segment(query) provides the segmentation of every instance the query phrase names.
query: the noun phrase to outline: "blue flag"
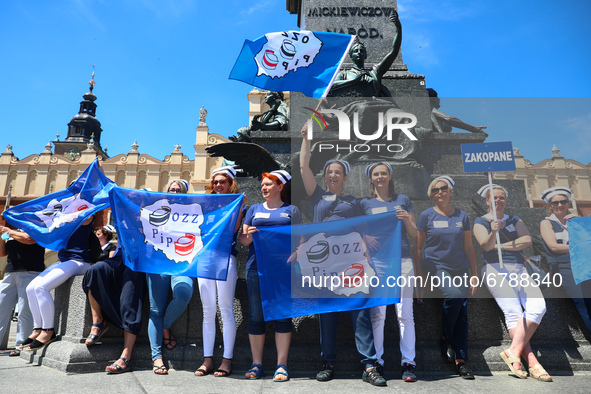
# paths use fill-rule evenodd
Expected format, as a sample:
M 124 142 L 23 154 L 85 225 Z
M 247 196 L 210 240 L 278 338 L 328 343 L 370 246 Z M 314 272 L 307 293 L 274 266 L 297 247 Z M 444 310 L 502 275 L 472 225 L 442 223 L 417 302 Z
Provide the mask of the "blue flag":
M 95 213 L 109 207 L 109 199 L 108 194 L 114 183 L 102 173 L 98 166 L 98 162 L 96 159 L 71 186 L 64 190 L 49 194 L 44 196 L 18 205 L 4 212 L 4 216 L 7 222 L 14 226 L 23 230 L 33 238 L 39 245 L 52 250 L 59 250 L 63 248 L 74 231 L 88 218 Z
M 226 280 L 230 255 L 235 233 L 235 228 L 244 196 L 240 194 L 194 194 L 160 193 L 116 187 L 111 190 L 110 197 L 114 221 L 118 234 L 118 238 L 123 250 L 125 263 L 135 271 L 160 274 L 189 276 L 220 280 Z
M 569 249 L 571 262 L 571 267 L 574 278 L 576 284 L 579 284 L 587 280 L 591 280 L 591 217 L 576 217 L 568 220 Z
M 341 220 L 310 224 L 258 228 L 254 235 L 264 317 L 266 321 L 321 313 L 353 310 L 398 303 L 400 295 L 400 288 L 405 286 L 400 280 L 401 248 L 400 223 L 394 212 Z
M 303 31 L 287 31 L 267 34 L 254 41 L 246 40 L 239 56 L 232 70 L 229 78 L 241 81 L 257 87 L 272 91 L 299 91 L 310 97 L 325 97 L 330 89 L 343 61 L 347 55 L 355 36 L 337 33 L 318 32 L 301 30 Z

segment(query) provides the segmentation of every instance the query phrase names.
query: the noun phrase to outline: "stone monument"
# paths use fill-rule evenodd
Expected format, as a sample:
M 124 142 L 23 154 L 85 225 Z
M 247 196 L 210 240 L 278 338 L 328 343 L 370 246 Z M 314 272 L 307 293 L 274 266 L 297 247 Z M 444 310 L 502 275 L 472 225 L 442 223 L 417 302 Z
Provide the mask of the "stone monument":
M 486 174 L 463 174 L 460 144 L 483 142 L 487 135 L 483 133 L 438 133 L 433 130 L 429 100 L 424 76 L 410 73 L 399 50 L 380 81 L 390 93 L 398 109 L 415 115 L 423 134 L 415 153 L 418 167 L 402 163 L 394 167 L 395 191 L 410 196 L 417 215 L 433 205 L 426 192 L 429 182 L 441 174 L 451 175 L 456 182 L 451 205 L 466 211 L 473 222 L 477 215 L 473 208 L 475 193 L 487 180 Z M 77 276 L 55 290 L 56 308 L 56 330 L 61 339 L 37 354 L 22 352 L 21 357 L 68 372 L 103 370 L 107 363 L 118 357 L 122 339 L 121 330 L 111 329 L 102 340 L 104 344 L 87 348 L 83 342 L 90 329 L 90 309 L 81 289 L 81 278 Z M 396 1 L 362 0 L 352 3 L 341 0 L 288 0 L 287 9 L 307 22 L 303 29 L 356 34 L 365 45 L 367 58 L 364 65 L 368 70 L 381 62 L 392 50 L 397 30 L 391 19 L 396 13 Z M 542 350 L 541 363 L 549 370 L 589 370 L 591 363 L 590 336 L 570 300 L 547 298 L 548 313 L 531 341 L 535 351 Z M 469 354 L 471 367 L 477 371 L 506 370 L 506 365 L 497 354 L 509 344 L 509 335 L 504 325 L 502 313 L 485 288 L 481 288 L 469 303 Z M 318 102 L 293 92 L 290 97 L 289 127 L 270 131 L 263 126 L 251 128 L 249 139 L 269 151 L 279 162 L 288 163 L 300 147 L 300 130 L 310 117 L 310 112 L 304 108 L 316 108 Z M 453 368 L 440 360 L 439 352 L 441 300 L 427 299 L 422 304 L 414 303 L 418 376 L 422 370 L 452 372 Z M 188 308 L 171 328 L 179 345 L 172 351 L 164 351 L 164 358 L 176 369 L 196 369 L 201 363 L 202 355 L 201 320 L 201 303 L 196 293 Z M 295 318 L 289 365 L 292 371 L 309 371 L 312 377 L 320 366 L 319 328 L 316 315 Z M 235 371 L 246 370 L 251 361 L 247 330 L 248 306 L 244 273 L 247 249 L 240 247 L 237 262 L 239 275 L 234 306 L 238 329 L 233 363 Z M 533 235 L 539 235 L 539 223 L 545 215 L 543 210 L 528 208 L 524 184 L 520 181 L 503 180 L 497 182 L 508 190 L 510 197 L 506 212 L 520 216 Z M 349 319 L 344 319 L 339 326 L 339 370 L 358 371 L 359 363 Z M 399 367 L 398 328 L 393 304 L 388 309 L 384 360 L 389 378 Z M 353 167 L 345 186 L 346 192 L 360 198 L 368 194 L 369 181 L 363 173 L 362 157 L 354 157 Z M 151 367 L 150 352 L 146 324 L 136 343 L 132 362 L 135 367 Z M 262 202 L 259 180 L 251 178 L 239 178 L 240 189 L 248 195 L 248 204 Z M 275 355 L 271 334 L 265 349 L 265 367 L 270 368 Z M 334 141 L 336 133 L 328 131 L 314 134 L 321 140 Z M 264 114 L 256 120 L 263 125 L 279 120 Z M 144 303 L 144 322 L 148 319 L 147 294 Z M 344 69 L 357 67 L 352 61 L 346 61 Z M 221 348 L 216 344 L 216 361 L 221 358 Z M 526 257 L 531 255 L 531 250 L 525 250 Z

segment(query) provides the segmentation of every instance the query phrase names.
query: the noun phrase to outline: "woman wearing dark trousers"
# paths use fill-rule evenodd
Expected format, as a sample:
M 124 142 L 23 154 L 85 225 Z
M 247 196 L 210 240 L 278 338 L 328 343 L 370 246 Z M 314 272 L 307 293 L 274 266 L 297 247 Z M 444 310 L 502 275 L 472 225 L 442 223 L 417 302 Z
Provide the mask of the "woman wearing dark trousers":
M 96 263 L 88 269 L 84 277 L 82 286 L 89 299 L 93 321 L 91 332 L 85 342 L 87 346 L 95 345 L 108 329 L 111 324 L 124 330 L 124 341 L 123 350 L 120 357 L 117 361 L 106 367 L 106 372 L 110 374 L 116 374 L 130 371 L 130 363 L 132 352 L 136 339 L 142 327 L 142 302 L 145 286 L 145 273 L 135 272 L 124 264 L 122 250 L 119 248 L 113 257 Z
M 320 222 L 338 220 L 362 215 L 359 203 L 355 196 L 343 194 L 343 185 L 350 170 L 350 164 L 343 160 L 329 160 L 324 167 L 324 179 L 328 188 L 324 191 L 316 182 L 315 176 L 310 168 L 311 144 L 307 137 L 307 130 L 305 127 L 302 131 L 302 144 L 300 154 L 300 170 L 307 195 L 314 208 L 314 222 Z M 370 309 L 362 309 L 350 311 L 357 349 L 361 356 L 364 369 L 362 380 L 376 386 L 386 386 L 386 381 L 379 372 L 370 313 Z M 319 314 L 321 354 L 323 365 L 315 378 L 319 381 L 331 381 L 334 376 L 334 367 L 337 355 L 337 335 L 339 312 L 334 312 Z
M 476 275 L 476 257 L 472 242 L 472 233 L 469 219 L 466 213 L 452 206 L 450 200 L 455 182 L 448 176 L 440 176 L 432 181 L 428 188 L 428 194 L 434 201 L 436 205 L 422 212 L 417 222 L 417 242 L 414 249 L 416 261 L 421 261 L 421 268 L 423 276 L 427 273 L 432 277 L 437 276 L 442 285 L 437 288 L 444 300 L 442 314 L 442 335 L 441 340 L 442 354 L 448 361 L 455 362 L 457 372 L 463 379 L 475 379 L 472 371 L 466 364 L 467 359 L 468 329 L 467 305 L 469 296 L 474 294 L 476 287 L 472 282 L 457 287 L 453 285 L 453 278 Z
M 591 334 L 591 280 L 585 281 L 577 285 L 574 280 L 570 262 L 568 226 L 568 220 L 577 215 L 569 213 L 571 190 L 565 187 L 553 187 L 544 191 L 541 196 L 548 205 L 548 216 L 539 224 L 547 259 L 552 274 L 560 274 L 562 281 L 562 288 L 565 293 L 573 302 L 587 329 Z
M 258 271 L 258 264 L 262 264 L 257 259 L 253 242 L 253 233 L 257 232 L 259 228 L 273 226 L 283 226 L 301 223 L 301 215 L 297 207 L 291 205 L 286 202 L 287 198 L 284 192 L 286 183 L 292 178 L 286 171 L 279 170 L 262 174 L 261 190 L 265 203 L 251 205 L 245 216 L 242 233 L 239 237 L 239 243 L 250 248 L 247 260 L 246 276 L 249 304 L 249 318 L 248 331 L 253 363 L 244 376 L 248 379 L 259 379 L 263 374 L 263 355 L 266 333 L 266 324 L 264 318 Z M 277 352 L 277 363 L 273 379 L 276 382 L 285 382 L 290 380 L 287 363 L 293 328 L 291 318 L 274 320 L 275 328 L 275 340 Z

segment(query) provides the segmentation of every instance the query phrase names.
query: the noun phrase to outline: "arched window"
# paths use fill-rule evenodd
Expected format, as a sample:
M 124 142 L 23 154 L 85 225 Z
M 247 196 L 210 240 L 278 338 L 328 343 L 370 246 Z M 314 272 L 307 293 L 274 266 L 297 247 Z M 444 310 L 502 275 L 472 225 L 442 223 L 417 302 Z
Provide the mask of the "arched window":
M 47 185 L 46 184 L 47 189 L 45 192 L 46 194 L 57 191 L 57 179 L 58 173 L 56 170 L 52 170 L 49 175 Z
M 163 192 L 167 191 L 165 190 L 164 190 L 169 180 L 169 173 L 166 171 L 164 171 L 160 173 L 159 183 L 158 187 L 158 191 Z
M 31 194 L 35 194 L 35 190 L 37 178 L 37 170 L 33 170 L 29 172 L 26 183 L 25 187 L 25 191 L 24 194 L 27 195 Z
M 123 187 L 125 184 L 126 177 L 126 173 L 124 170 L 120 170 L 117 172 L 116 179 L 116 184 L 119 186 Z
M 78 178 L 78 171 L 76 170 L 71 170 L 68 177 L 68 181 L 66 187 L 68 186 L 74 181 Z
M 146 171 L 140 171 L 137 176 L 136 181 L 136 188 L 138 189 L 142 189 L 146 188 L 146 181 L 147 177 L 146 175 Z
M 11 171 L 7 180 L 5 188 L 4 195 L 7 195 L 9 190 L 10 185 L 12 184 L 14 189 L 16 182 L 15 183 L 17 176 L 17 172 L 18 171 L 14 170 L 12 171 Z

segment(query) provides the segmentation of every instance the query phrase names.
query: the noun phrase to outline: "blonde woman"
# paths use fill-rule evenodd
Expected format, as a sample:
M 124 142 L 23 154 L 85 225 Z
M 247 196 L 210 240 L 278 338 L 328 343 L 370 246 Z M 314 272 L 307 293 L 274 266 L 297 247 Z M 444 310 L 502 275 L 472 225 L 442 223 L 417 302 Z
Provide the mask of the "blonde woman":
M 553 187 L 542 192 L 541 198 L 546 202 L 549 216 L 540 222 L 540 229 L 546 254 L 547 261 L 550 266 L 551 274 L 559 274 L 562 279 L 562 288 L 566 294 L 573 302 L 589 332 L 591 332 L 591 281 L 586 281 L 577 285 L 574 280 L 570 262 L 568 227 L 568 220 L 577 215 L 569 213 L 572 191 L 565 187 Z
M 198 278 L 199 291 L 203 309 L 203 324 L 202 322 L 204 362 L 195 372 L 195 376 L 203 376 L 212 372 L 214 367 L 213 357 L 216 329 L 216 312 L 218 304 L 221 313 L 223 324 L 223 338 L 224 348 L 222 361 L 218 369 L 214 371 L 214 376 L 223 377 L 229 376 L 232 371 L 232 364 L 233 352 L 236 334 L 236 322 L 233 309 L 235 290 L 237 278 L 236 260 L 237 252 L 234 241 L 233 243 L 226 281 Z M 206 194 L 239 194 L 239 188 L 236 179 L 236 170 L 230 166 L 213 169 L 210 183 L 206 188 Z M 245 198 L 236 224 L 235 233 L 236 234 L 243 219 L 246 211 L 246 198 Z
M 467 305 L 469 296 L 474 294 L 476 287 L 472 282 L 457 287 L 452 284 L 454 278 L 476 275 L 476 257 L 472 242 L 472 235 L 469 218 L 465 212 L 453 207 L 450 202 L 455 183 L 450 176 L 441 176 L 434 179 L 428 187 L 428 195 L 435 201 L 435 206 L 426 210 L 421 213 L 417 222 L 417 243 L 415 249 L 417 262 L 421 261 L 422 271 L 430 273 L 430 275 L 439 277 L 441 285 L 438 289 L 443 297 L 441 350 L 443 356 L 447 361 L 454 362 L 459 376 L 465 379 L 475 379 L 473 372 L 467 365 L 468 329 Z M 424 245 L 424 254 L 422 250 Z
M 528 275 L 522 250 L 530 246 L 532 241 L 529 232 L 519 217 L 504 214 L 504 210 L 507 202 L 508 193 L 504 188 L 494 184 L 491 198 L 490 185 L 485 185 L 479 190 L 479 194 L 485 198 L 490 209 L 489 213 L 475 220 L 474 229 L 474 235 L 483 250 L 483 259 L 485 263 L 483 270 L 483 276 L 486 280 L 487 287 L 504 313 L 506 325 L 512 341 L 509 348 L 500 353 L 501 357 L 516 376 L 523 379 L 528 376 L 522 371 L 521 360 L 522 355 L 526 360 L 529 366 L 530 376 L 537 380 L 549 382 L 553 380 L 539 363 L 532 350 L 529 342 L 539 325 L 546 311 L 545 301 L 540 289 L 534 285 L 532 280 L 524 281 Z M 502 251 L 503 267 L 499 264 L 496 236 L 497 231 L 500 235 L 500 247 Z M 497 220 L 494 220 L 493 209 L 496 209 Z M 511 279 L 518 278 L 517 282 Z M 492 277 L 495 281 L 491 282 Z

